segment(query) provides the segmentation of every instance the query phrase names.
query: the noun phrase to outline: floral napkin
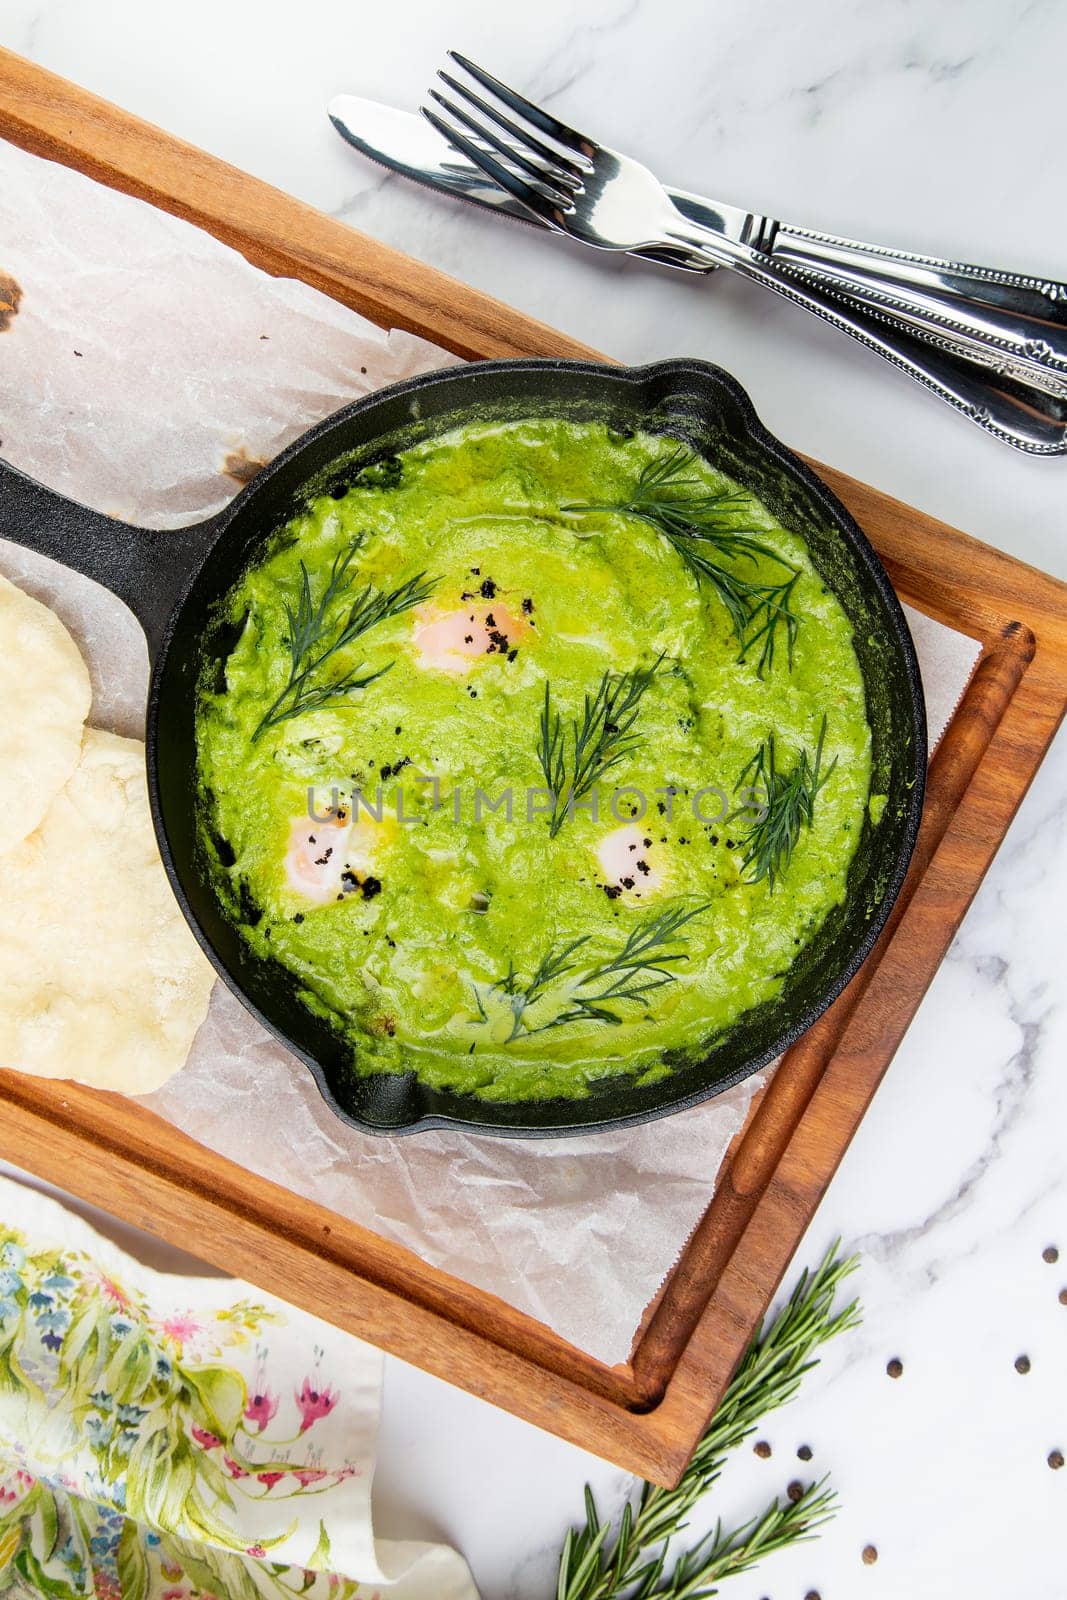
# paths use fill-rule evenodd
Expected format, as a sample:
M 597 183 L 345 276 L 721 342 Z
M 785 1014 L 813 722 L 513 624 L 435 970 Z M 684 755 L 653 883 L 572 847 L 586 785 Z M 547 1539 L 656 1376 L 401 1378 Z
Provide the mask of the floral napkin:
M 389 1595 L 397 1600 L 477 1600 L 463 1559 L 448 1547 L 374 1540 L 370 1505 L 383 1361 L 375 1349 L 237 1281 L 170 1276 L 143 1267 L 53 1200 L 0 1177 L 0 1595 L 125 1600 L 252 1600 Z

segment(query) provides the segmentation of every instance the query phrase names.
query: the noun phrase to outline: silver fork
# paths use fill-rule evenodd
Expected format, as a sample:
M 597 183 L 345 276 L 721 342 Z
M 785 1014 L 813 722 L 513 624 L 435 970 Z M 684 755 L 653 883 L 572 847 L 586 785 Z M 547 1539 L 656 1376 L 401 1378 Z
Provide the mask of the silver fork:
M 683 215 L 648 168 L 576 131 L 454 51 L 449 56 L 484 94 L 447 72 L 438 75 L 452 96 L 430 90 L 439 111 L 423 107 L 423 115 L 464 156 L 550 227 L 602 250 L 683 250 L 688 260 L 724 266 L 800 305 L 878 353 L 992 433 L 1020 449 L 1048 455 L 1067 451 L 1067 363 L 1066 286 L 1019 279 L 1019 303 L 1004 309 L 1007 275 L 957 267 L 952 272 L 969 276 L 961 288 L 902 292 L 878 289 L 846 263 L 781 258 L 773 249 L 782 243 L 796 256 L 801 232 L 755 214 L 707 201 L 706 209 L 719 225 L 704 226 Z M 829 256 L 876 250 L 825 236 Z M 979 285 L 987 279 L 984 302 L 972 315 Z

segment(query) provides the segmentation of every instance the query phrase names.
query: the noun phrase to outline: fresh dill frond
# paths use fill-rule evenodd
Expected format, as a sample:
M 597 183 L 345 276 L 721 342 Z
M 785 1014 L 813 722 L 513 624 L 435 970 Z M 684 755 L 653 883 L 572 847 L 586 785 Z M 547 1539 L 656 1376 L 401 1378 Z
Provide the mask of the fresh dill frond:
M 576 802 L 588 795 L 598 782 L 636 749 L 641 740 L 634 730 L 642 698 L 666 659 L 662 653 L 651 666 L 634 668 L 626 672 L 605 671 L 594 694 L 585 693 L 581 715 L 571 721 L 569 736 L 562 715 L 552 704 L 551 686 L 547 679 L 539 724 L 537 754 L 546 785 L 554 800 L 549 826 L 550 837 L 556 837 Z
M 288 681 L 252 734 L 254 743 L 266 729 L 351 695 L 389 670 L 388 666 L 367 673 L 362 663 L 333 678 L 320 678 L 323 667 L 339 652 L 386 619 L 400 614 L 428 598 L 437 582 L 421 573 L 386 592 L 368 582 L 344 609 L 354 583 L 352 565 L 365 540 L 361 533 L 335 556 L 327 582 L 317 597 L 313 594 L 311 578 L 305 563 L 300 561 L 301 583 L 295 607 L 288 599 L 282 600 L 288 627 L 287 644 L 290 659 Z
M 655 457 L 644 465 L 628 496 L 617 502 L 566 505 L 560 508 L 563 513 L 611 512 L 637 518 L 664 534 L 698 582 L 710 585 L 724 605 L 743 661 L 756 653 L 758 677 L 773 666 L 778 638 L 783 635 L 790 669 L 800 620 L 792 605 L 799 572 L 754 532 L 737 527 L 731 519 L 747 502 L 736 492 L 711 493 L 691 471 L 696 457 L 681 444 L 666 454 Z M 762 582 L 723 564 L 726 559 L 756 565 L 761 557 L 777 564 L 791 574 L 779 582 Z
M 579 967 L 573 955 L 590 941 L 586 934 L 560 947 L 549 947 L 529 980 L 522 979 L 511 962 L 505 974 L 485 989 L 473 988 L 480 1022 L 490 1022 L 487 1004 L 494 995 L 505 998 L 512 1012 L 512 1029 L 504 1043 L 509 1043 L 522 1033 L 536 1033 L 584 1020 L 616 1026 L 624 1020 L 616 1008 L 629 1002 L 647 1010 L 650 993 L 676 980 L 675 966 L 689 959 L 686 950 L 678 948 L 684 926 L 709 908 L 710 901 L 693 906 L 682 903 L 640 917 L 618 950 L 590 963 L 559 997 L 559 1010 L 547 1020 L 532 1022 L 526 1013 Z
M 721 1580 L 749 1569 L 772 1552 L 810 1540 L 835 1513 L 837 1498 L 824 1479 L 808 1485 L 796 1500 L 774 1498 L 762 1514 L 732 1530 L 718 1523 L 709 1535 L 672 1560 L 671 1543 L 685 1528 L 692 1509 L 719 1479 L 729 1457 L 779 1407 L 793 1398 L 807 1372 L 817 1365 L 821 1346 L 859 1323 L 857 1301 L 835 1310 L 838 1289 L 859 1263 L 856 1257 L 841 1260 L 835 1243 L 813 1273 L 804 1270 L 787 1304 L 768 1326 L 758 1328 L 707 1429 L 676 1487 L 668 1490 L 645 1482 L 635 1503 L 628 1501 L 617 1521 L 601 1521 L 592 1493 L 586 1488 L 584 1525 L 569 1530 L 560 1553 L 556 1591 L 557 1600 L 696 1600 L 716 1594 Z
M 836 757 L 823 772 L 822 759 L 827 722 L 824 714 L 813 757 L 803 746 L 790 772 L 783 772 L 778 765 L 774 733 L 769 734 L 738 776 L 735 793 L 745 785 L 749 794 L 758 800 L 759 814 L 741 837 L 743 847 L 742 872 L 749 872 L 748 882 L 755 883 L 766 879 L 772 891 L 786 870 L 803 828 L 812 826 L 816 798 L 836 766 Z M 732 814 L 735 818 L 753 810 L 754 806 L 744 806 Z

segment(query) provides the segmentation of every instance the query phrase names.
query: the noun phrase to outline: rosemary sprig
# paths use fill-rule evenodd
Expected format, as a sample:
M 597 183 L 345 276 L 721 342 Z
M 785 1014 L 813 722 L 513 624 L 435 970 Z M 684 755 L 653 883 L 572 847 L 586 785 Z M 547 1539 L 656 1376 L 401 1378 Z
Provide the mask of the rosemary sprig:
M 804 746 L 790 772 L 786 773 L 778 768 L 774 733 L 769 734 L 737 778 L 735 793 L 749 780 L 748 793 L 762 796 L 759 816 L 741 836 L 744 852 L 741 872 L 751 871 L 747 881 L 755 884 L 766 877 L 770 891 L 785 872 L 803 828 L 813 826 L 815 800 L 836 766 L 836 757 L 823 772 L 821 767 L 827 720 L 824 714 L 813 758 Z M 731 814 L 736 817 L 751 809 L 746 806 Z
M 537 754 L 544 778 L 554 803 L 549 825 L 550 838 L 557 835 L 577 801 L 585 797 L 605 775 L 633 752 L 640 742 L 634 728 L 642 699 L 665 659 L 662 653 L 651 666 L 634 668 L 624 673 L 605 671 L 594 694 L 585 693 L 581 717 L 572 720 L 569 741 L 561 713 L 552 705 L 551 686 L 547 679 L 539 725 Z
M 364 674 L 362 663 L 333 679 L 315 681 L 328 660 L 381 622 L 422 602 L 431 594 L 436 582 L 421 573 L 386 592 L 368 582 L 339 614 L 337 607 L 348 599 L 353 587 L 352 563 L 365 541 L 362 533 L 334 557 L 328 581 L 316 599 L 313 595 L 310 575 L 304 562 L 300 561 L 301 581 L 296 607 L 285 599 L 290 661 L 288 681 L 258 725 L 253 736 L 254 743 L 266 729 L 360 690 L 389 670 L 388 666 Z
M 734 493 L 710 493 L 697 477 L 688 474 L 695 457 L 682 445 L 646 463 L 626 499 L 610 503 L 563 505 L 565 514 L 604 511 L 636 517 L 659 531 L 669 540 L 698 582 L 708 582 L 725 606 L 743 661 L 758 651 L 757 673 L 760 677 L 773 665 L 778 639 L 783 635 L 790 669 L 800 618 L 792 608 L 793 592 L 800 574 L 767 543 L 727 519 L 744 505 L 744 497 Z M 791 575 L 776 584 L 747 578 L 723 564 L 724 558 L 757 564 L 759 557 L 774 561 Z
M 624 1003 L 634 1003 L 647 1010 L 650 993 L 676 980 L 675 966 L 689 958 L 685 950 L 667 948 L 679 944 L 682 927 L 709 908 L 709 901 L 691 907 L 683 903 L 640 917 L 619 949 L 588 967 L 566 995 L 556 1016 L 532 1025 L 526 1014 L 557 984 L 575 969 L 574 953 L 589 942 L 589 936 L 582 936 L 561 947 L 549 947 L 529 981 L 522 980 L 511 962 L 505 975 L 483 990 L 473 988 L 480 1022 L 491 1020 L 485 1004 L 495 994 L 507 997 L 512 1013 L 512 1029 L 504 1043 L 509 1043 L 521 1033 L 535 1033 L 581 1021 L 593 1021 L 609 1025 L 620 1025 L 623 1019 L 615 1008 Z
M 758 1328 L 721 1404 L 676 1488 L 667 1490 L 645 1483 L 636 1504 L 627 1503 L 616 1525 L 600 1522 L 593 1496 L 587 1487 L 585 1525 L 567 1532 L 558 1568 L 557 1600 L 618 1600 L 624 1594 L 638 1600 L 701 1600 L 715 1593 L 722 1578 L 746 1570 L 772 1551 L 810 1539 L 834 1514 L 837 1499 L 824 1480 L 810 1485 L 795 1502 L 774 1500 L 760 1516 L 730 1532 L 720 1526 L 668 1567 L 669 1543 L 686 1527 L 689 1511 L 720 1477 L 729 1453 L 751 1435 L 767 1414 L 793 1398 L 805 1374 L 818 1364 L 817 1350 L 835 1335 L 856 1326 L 860 1319 L 856 1300 L 837 1312 L 832 1307 L 842 1281 L 857 1267 L 858 1258 L 839 1259 L 835 1242 L 814 1273 L 803 1272 L 786 1306 L 766 1329 Z

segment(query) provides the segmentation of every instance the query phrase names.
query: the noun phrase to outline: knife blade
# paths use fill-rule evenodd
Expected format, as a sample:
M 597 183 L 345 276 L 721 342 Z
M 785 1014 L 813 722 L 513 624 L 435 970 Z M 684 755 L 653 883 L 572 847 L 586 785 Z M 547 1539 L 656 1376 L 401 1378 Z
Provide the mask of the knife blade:
M 341 93 L 330 100 L 327 110 L 331 122 L 343 139 L 374 162 L 422 185 L 548 232 L 547 224 L 489 180 L 474 164 L 456 152 L 421 116 L 359 96 Z M 718 214 L 704 200 L 685 191 L 669 188 L 668 195 L 684 216 L 703 226 L 717 225 Z M 632 253 L 676 269 L 706 275 L 718 268 L 703 261 L 694 263 L 683 250 L 652 249 Z

